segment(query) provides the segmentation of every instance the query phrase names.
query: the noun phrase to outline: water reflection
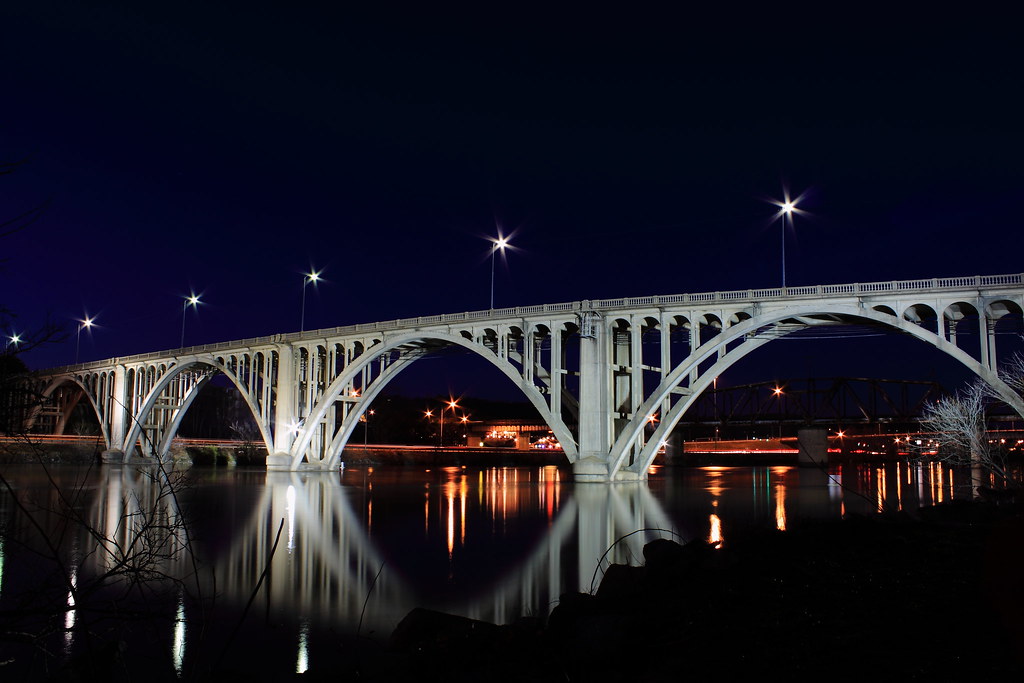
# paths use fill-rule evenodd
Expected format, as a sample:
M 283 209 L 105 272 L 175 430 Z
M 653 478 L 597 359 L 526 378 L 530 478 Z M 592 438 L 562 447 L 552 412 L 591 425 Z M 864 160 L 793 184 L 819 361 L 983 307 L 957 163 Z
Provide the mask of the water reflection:
M 195 592 L 221 596 L 238 614 L 252 598 L 265 605 L 262 624 L 282 625 L 288 666 L 300 673 L 324 656 L 314 635 L 324 628 L 385 637 L 412 607 L 429 607 L 502 624 L 524 614 L 544 614 L 565 591 L 593 591 L 609 563 L 641 564 L 643 546 L 656 537 L 724 543 L 742 527 L 751 525 L 787 531 L 805 520 L 913 508 L 969 496 L 970 474 L 925 461 L 844 467 L 824 471 L 791 467 L 658 469 L 648 483 L 576 484 L 557 468 L 434 468 L 430 470 L 347 468 L 339 474 L 238 471 L 192 471 L 185 496 L 168 495 L 175 482 L 136 468 L 110 468 L 93 474 L 87 518 L 97 535 L 79 534 L 66 550 L 66 585 L 62 587 L 65 647 L 70 652 L 85 609 L 75 604 L 76 587 L 125 561 L 133 543 L 155 548 L 152 572 L 191 581 L 194 574 L 183 519 L 198 525 L 191 544 L 215 578 L 195 585 Z M 164 651 L 178 676 L 201 648 L 188 621 L 201 615 L 179 586 L 164 614 Z M 22 564 L 8 557 L 14 547 L 0 535 L 0 600 L 27 588 Z M 17 508 L 0 499 L 0 523 L 10 527 Z M 40 478 L 39 491 L 51 485 Z
M 171 652 L 172 663 L 175 671 L 178 677 L 182 676 L 185 655 L 186 635 L 185 601 L 183 591 L 179 591 L 179 596 L 174 624 L 173 640 Z

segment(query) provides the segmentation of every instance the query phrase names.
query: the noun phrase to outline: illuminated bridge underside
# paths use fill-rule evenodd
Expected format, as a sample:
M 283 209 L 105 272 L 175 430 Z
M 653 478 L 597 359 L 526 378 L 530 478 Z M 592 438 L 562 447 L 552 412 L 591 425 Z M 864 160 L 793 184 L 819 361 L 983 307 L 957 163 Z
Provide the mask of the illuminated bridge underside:
M 230 379 L 251 410 L 269 454 L 268 469 L 337 469 L 345 444 L 371 401 L 409 364 L 436 351 L 460 348 L 485 358 L 514 383 L 539 412 L 561 444 L 578 480 L 602 481 L 643 479 L 659 448 L 690 405 L 725 370 L 757 348 L 781 337 L 819 326 L 870 325 L 904 333 L 946 352 L 991 385 L 1022 416 L 1024 404 L 997 376 L 996 325 L 1005 316 L 1019 317 L 1024 306 L 1024 274 L 704 293 L 576 302 L 422 317 L 227 342 L 81 364 L 42 373 L 38 390 L 49 398 L 45 407 L 29 418 L 31 423 L 47 419 L 53 433 L 61 433 L 74 404 L 84 395 L 95 410 L 111 457 L 165 458 L 182 419 L 203 384 L 219 373 Z

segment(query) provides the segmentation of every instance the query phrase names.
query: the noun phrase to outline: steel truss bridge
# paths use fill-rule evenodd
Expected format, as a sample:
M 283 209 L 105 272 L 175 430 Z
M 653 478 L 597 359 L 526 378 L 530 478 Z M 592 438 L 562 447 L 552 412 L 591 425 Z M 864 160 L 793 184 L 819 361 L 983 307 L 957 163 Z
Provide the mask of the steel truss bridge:
M 1009 406 L 1024 416 L 1024 401 L 997 376 L 996 327 L 1007 316 L 1019 320 L 1024 306 L 1024 274 L 1013 274 L 729 291 L 570 302 L 419 317 L 238 340 L 103 360 L 37 372 L 31 381 L 45 403 L 25 418 L 27 427 L 60 435 L 75 404 L 84 396 L 96 412 L 109 460 L 166 457 L 182 419 L 205 383 L 220 373 L 232 382 L 251 411 L 268 452 L 268 470 L 337 470 L 343 449 L 365 410 L 393 378 L 417 359 L 455 346 L 486 359 L 519 388 L 557 437 L 578 481 L 641 480 L 675 425 L 719 375 L 762 345 L 811 329 L 843 325 L 872 326 L 903 333 L 950 355 L 993 387 Z
M 920 418 L 927 403 L 940 397 L 945 393 L 942 386 L 935 381 L 843 377 L 811 378 L 759 382 L 714 388 L 703 393 L 682 418 L 684 423 L 729 426 L 788 423 L 798 424 L 911 423 Z

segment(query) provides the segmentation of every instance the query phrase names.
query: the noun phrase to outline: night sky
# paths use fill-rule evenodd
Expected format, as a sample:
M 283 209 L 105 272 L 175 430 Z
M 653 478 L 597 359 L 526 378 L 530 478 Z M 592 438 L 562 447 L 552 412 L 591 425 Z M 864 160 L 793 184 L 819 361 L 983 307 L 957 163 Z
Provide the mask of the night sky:
M 240 4 L 29 2 L 0 4 L 0 164 L 26 160 L 0 179 L 0 223 L 43 206 L 29 227 L 0 238 L 0 303 L 15 314 L 4 334 L 32 332 L 48 320 L 67 324 L 67 339 L 25 354 L 31 368 L 63 365 L 74 361 L 76 318 L 95 316 L 99 327 L 81 337 L 81 361 L 178 347 L 184 295 L 201 293 L 202 305 L 186 312 L 185 341 L 190 345 L 299 330 L 304 270 L 323 269 L 324 282 L 306 292 L 305 329 L 487 308 L 490 294 L 489 236 L 510 235 L 515 249 L 496 268 L 496 307 L 601 298 L 777 286 L 781 280 L 780 228 L 771 202 L 787 188 L 808 214 L 797 217 L 785 247 L 788 285 L 1022 272 L 1024 72 L 1020 44 L 1009 17 L 878 14 L 864 5 L 809 11 L 772 4 L 771 13 L 745 16 L 731 4 L 723 13 L 530 9 L 516 3 L 447 11 L 377 4 L 377 14 Z M 946 361 L 921 353 L 922 369 L 829 365 L 828 359 L 869 354 L 805 341 L 800 361 L 790 367 L 768 354 L 746 365 L 752 380 L 783 372 L 914 374 L 925 379 Z

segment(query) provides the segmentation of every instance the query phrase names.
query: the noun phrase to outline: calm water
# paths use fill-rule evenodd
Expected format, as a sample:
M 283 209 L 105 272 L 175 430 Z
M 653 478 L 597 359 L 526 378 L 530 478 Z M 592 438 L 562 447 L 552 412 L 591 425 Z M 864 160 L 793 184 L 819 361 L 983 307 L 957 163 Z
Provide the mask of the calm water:
M 59 658 L 104 638 L 128 641 L 132 664 L 151 678 L 172 680 L 217 663 L 282 674 L 350 655 L 353 633 L 383 642 L 411 607 L 428 607 L 504 624 L 523 614 L 544 615 L 562 592 L 594 589 L 608 563 L 641 563 L 643 544 L 658 537 L 729 543 L 730 535 L 749 525 L 787 530 L 808 520 L 928 505 L 970 495 L 968 474 L 930 463 L 895 463 L 882 466 L 848 466 L 827 472 L 795 467 L 666 468 L 654 470 L 647 484 L 574 484 L 568 471 L 555 468 L 346 468 L 339 474 L 268 473 L 254 470 L 193 470 L 164 477 L 148 469 L 112 467 L 97 469 L 58 467 L 46 474 L 37 466 L 4 466 L 3 475 L 14 491 L 0 491 L 0 608 L 8 627 L 38 634 L 47 624 L 53 632 L 40 642 Z M 0 661 L 10 658 L 40 674 L 48 657 L 1 643 Z M 95 591 L 97 575 L 129 568 L 128 581 Z

